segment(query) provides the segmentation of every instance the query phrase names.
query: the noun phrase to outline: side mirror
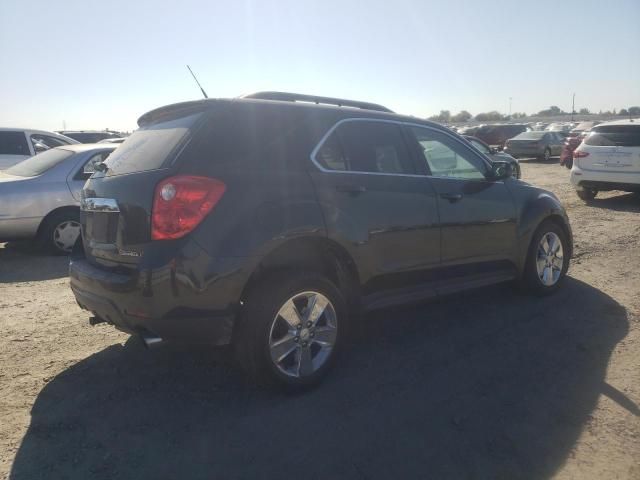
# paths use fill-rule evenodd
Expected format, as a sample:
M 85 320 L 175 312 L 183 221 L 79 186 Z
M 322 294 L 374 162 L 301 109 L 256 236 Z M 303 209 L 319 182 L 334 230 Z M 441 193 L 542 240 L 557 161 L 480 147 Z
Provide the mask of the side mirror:
M 490 175 L 492 180 L 503 180 L 508 178 L 513 175 L 513 167 L 511 163 L 507 161 L 493 161 Z
M 489 153 L 492 155 L 496 154 L 497 152 L 498 154 L 498 150 L 494 147 L 490 147 L 489 149 Z
M 41 143 L 37 142 L 33 144 L 34 148 L 35 154 L 38 154 L 46 151 L 50 149 L 45 145 Z

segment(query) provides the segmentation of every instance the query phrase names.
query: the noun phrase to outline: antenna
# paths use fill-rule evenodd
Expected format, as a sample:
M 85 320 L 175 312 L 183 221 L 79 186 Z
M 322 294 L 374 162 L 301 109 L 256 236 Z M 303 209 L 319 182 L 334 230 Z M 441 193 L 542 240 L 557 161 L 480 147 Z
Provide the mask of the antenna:
M 200 84 L 197 78 L 191 69 L 189 65 L 186 65 L 191 74 L 196 82 L 202 93 L 205 99 L 208 99 L 208 97 L 206 93 Z

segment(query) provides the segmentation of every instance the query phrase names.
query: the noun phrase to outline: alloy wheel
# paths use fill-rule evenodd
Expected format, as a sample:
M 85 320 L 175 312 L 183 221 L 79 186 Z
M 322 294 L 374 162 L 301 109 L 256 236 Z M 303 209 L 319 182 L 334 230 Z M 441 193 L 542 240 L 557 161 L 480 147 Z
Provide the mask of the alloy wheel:
M 536 260 L 536 264 L 538 277 L 543 285 L 550 287 L 557 283 L 561 275 L 564 264 L 563 255 L 563 248 L 562 243 L 558 235 L 553 232 L 548 232 L 542 236 L 538 246 Z
M 326 296 L 318 292 L 312 291 L 306 291 L 297 294 L 287 300 L 282 306 L 273 320 L 269 335 L 269 351 L 272 362 L 281 373 L 290 377 L 301 378 L 311 375 L 320 369 L 328 360 L 335 346 L 337 335 L 337 317 L 335 308 Z

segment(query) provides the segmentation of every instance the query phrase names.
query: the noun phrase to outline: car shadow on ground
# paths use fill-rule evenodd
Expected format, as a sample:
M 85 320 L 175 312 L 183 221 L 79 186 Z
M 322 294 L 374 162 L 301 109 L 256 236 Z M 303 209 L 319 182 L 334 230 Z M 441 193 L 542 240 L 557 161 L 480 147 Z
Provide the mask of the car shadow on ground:
M 603 198 L 596 198 L 588 202 L 588 206 L 598 208 L 614 211 L 627 212 L 633 212 L 640 213 L 640 194 L 627 193 L 621 192 L 613 192 L 619 194 Z
M 551 164 L 559 164 L 559 157 L 552 157 L 548 160 L 541 159 L 536 157 L 518 157 L 518 162 L 523 163 L 534 163 L 550 165 Z
M 135 339 L 105 349 L 81 361 L 56 376 L 40 392 L 31 412 L 31 422 L 13 464 L 11 479 L 42 478 L 110 479 L 115 478 L 346 478 L 549 478 L 566 459 L 602 393 L 637 415 L 637 406 L 603 379 L 612 350 L 628 331 L 627 311 L 601 291 L 569 277 L 562 290 L 552 297 L 538 298 L 516 294 L 509 286 L 492 287 L 417 307 L 385 311 L 369 317 L 367 325 L 320 387 L 300 395 L 286 395 L 248 385 L 229 363 L 214 361 L 206 352 L 183 349 L 145 350 Z
M 3 249 L 0 242 L 0 284 L 4 283 L 37 281 L 55 279 L 68 276 L 69 259 L 65 256 L 55 256 L 42 251 L 38 246 L 30 242 L 13 242 L 4 244 Z

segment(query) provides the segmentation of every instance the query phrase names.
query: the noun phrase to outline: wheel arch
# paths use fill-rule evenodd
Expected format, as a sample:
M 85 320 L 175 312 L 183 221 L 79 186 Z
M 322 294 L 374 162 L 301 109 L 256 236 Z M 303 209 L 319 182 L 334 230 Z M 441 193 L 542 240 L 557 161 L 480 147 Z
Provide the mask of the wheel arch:
M 253 288 L 268 276 L 284 270 L 308 270 L 318 272 L 328 277 L 343 293 L 350 311 L 357 311 L 360 307 L 360 277 L 355 263 L 345 248 L 336 242 L 325 237 L 303 237 L 301 238 L 291 239 L 277 246 L 263 257 L 254 268 L 242 291 L 241 299 L 244 299 Z
M 48 221 L 56 215 L 64 212 L 77 213 L 79 217 L 80 210 L 79 206 L 67 205 L 69 206 L 64 206 L 58 207 L 52 210 L 44 216 L 39 225 L 36 233 L 36 237 L 40 237 Z

